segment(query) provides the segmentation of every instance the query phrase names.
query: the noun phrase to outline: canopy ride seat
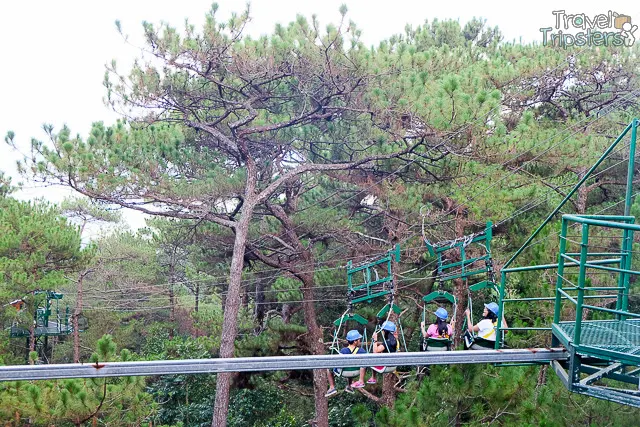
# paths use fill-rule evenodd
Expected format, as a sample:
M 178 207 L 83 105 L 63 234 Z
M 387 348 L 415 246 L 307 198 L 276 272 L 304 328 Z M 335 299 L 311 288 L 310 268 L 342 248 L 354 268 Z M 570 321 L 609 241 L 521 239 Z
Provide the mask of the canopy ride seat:
M 455 296 L 447 291 L 437 290 L 423 297 L 423 321 L 426 325 L 426 305 L 433 303 L 437 304 L 442 303 L 452 304 L 453 309 L 452 321 L 455 322 L 456 316 L 456 309 L 457 305 Z M 453 343 L 452 337 L 447 338 L 443 337 L 422 337 L 421 344 L 421 351 L 450 351 L 452 347 Z
M 380 310 L 376 316 L 379 322 L 390 317 L 391 312 L 395 313 L 397 317 L 396 322 L 397 320 L 399 331 L 399 337 L 402 341 L 404 345 L 405 351 L 407 351 L 405 338 L 400 318 L 400 315 L 402 311 L 393 301 L 393 296 L 388 303 Z M 373 366 L 372 370 L 382 374 L 395 372 L 398 366 Z M 376 327 L 376 332 L 384 333 L 382 327 Z M 397 351 L 400 351 L 400 339 L 397 342 Z M 370 351 L 373 352 L 373 342 Z M 383 322 L 382 325 L 387 322 Z
M 366 327 L 368 322 L 365 318 L 358 314 L 353 314 L 346 312 L 344 315 L 334 321 L 334 326 L 336 327 L 332 344 L 330 348 L 331 352 L 336 353 L 342 356 L 346 356 L 340 352 L 339 343 L 339 338 L 342 327 L 347 325 L 350 322 L 355 322 L 361 326 L 363 326 L 363 346 L 367 339 Z M 360 367 L 350 367 L 346 368 L 334 368 L 333 371 L 335 375 L 345 378 L 353 378 L 359 376 Z

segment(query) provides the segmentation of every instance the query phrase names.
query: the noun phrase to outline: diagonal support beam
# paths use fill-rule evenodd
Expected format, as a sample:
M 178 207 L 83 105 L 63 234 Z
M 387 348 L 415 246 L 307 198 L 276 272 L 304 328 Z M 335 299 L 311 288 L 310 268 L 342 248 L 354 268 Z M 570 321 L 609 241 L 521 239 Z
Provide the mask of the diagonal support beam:
M 571 383 L 570 385 L 569 376 L 566 369 L 561 365 L 559 361 L 555 360 L 551 362 L 551 365 L 557 375 L 567 389 L 570 389 Z
M 580 381 L 580 385 L 588 385 L 599 380 L 608 375 L 622 369 L 624 365 L 620 363 L 615 363 L 608 366 L 588 376 Z

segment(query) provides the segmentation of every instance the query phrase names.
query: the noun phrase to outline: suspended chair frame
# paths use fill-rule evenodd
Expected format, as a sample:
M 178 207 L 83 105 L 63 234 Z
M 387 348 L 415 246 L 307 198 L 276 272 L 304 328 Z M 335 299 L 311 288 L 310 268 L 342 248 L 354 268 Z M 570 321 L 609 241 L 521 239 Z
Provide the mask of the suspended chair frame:
M 445 301 L 451 304 L 453 308 L 451 318 L 454 322 L 457 317 L 457 300 L 454 295 L 449 292 L 441 290 L 436 290 L 423 297 L 423 321 L 426 326 L 426 320 L 427 304 L 436 303 L 439 301 Z M 452 337 L 446 338 L 422 337 L 421 344 L 421 351 L 450 351 L 452 347 L 453 341 Z

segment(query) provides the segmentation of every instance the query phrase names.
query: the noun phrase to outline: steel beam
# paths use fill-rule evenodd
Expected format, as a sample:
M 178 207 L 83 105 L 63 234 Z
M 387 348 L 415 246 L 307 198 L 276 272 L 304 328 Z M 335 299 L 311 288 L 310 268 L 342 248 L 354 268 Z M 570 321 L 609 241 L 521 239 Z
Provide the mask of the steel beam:
M 568 373 L 566 369 L 561 365 L 559 361 L 553 361 L 552 360 L 551 365 L 555 372 L 562 382 L 567 389 L 570 389 L 570 382 Z
M 580 385 L 589 385 L 619 370 L 623 369 L 624 365 L 620 363 L 615 363 L 593 373 L 580 381 Z
M 35 380 L 75 378 L 170 375 L 177 374 L 211 374 L 225 372 L 242 372 L 275 371 L 378 366 L 396 366 L 497 363 L 546 362 L 568 359 L 568 353 L 562 348 L 537 348 L 529 349 L 484 350 L 429 352 L 411 352 L 390 354 L 334 355 L 289 356 L 233 358 L 119 362 L 107 362 L 96 364 L 65 364 L 0 366 L 0 381 Z
M 611 401 L 621 404 L 640 408 L 640 396 L 633 395 L 625 390 L 621 389 L 618 390 L 601 387 L 591 386 L 577 386 L 571 391 L 589 396 Z

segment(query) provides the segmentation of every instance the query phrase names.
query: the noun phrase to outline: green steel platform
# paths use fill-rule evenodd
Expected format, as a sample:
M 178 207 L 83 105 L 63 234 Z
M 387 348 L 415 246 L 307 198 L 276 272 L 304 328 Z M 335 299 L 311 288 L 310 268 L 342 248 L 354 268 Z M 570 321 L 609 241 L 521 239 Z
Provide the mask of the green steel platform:
M 48 325 L 38 325 L 35 329 L 34 333 L 36 337 L 45 336 L 62 336 L 69 335 L 73 332 L 73 328 L 68 322 L 64 323 L 60 323 L 53 321 L 48 321 Z M 12 338 L 27 337 L 31 336 L 28 328 L 17 326 L 11 326 L 10 331 L 10 335 Z
M 632 365 L 640 364 L 640 320 L 612 320 L 582 321 L 581 326 L 580 344 L 575 346 L 572 338 L 575 331 L 575 322 L 562 322 L 552 325 L 553 333 L 565 347 L 574 346 L 578 354 L 589 356 L 596 356 L 611 361 Z

